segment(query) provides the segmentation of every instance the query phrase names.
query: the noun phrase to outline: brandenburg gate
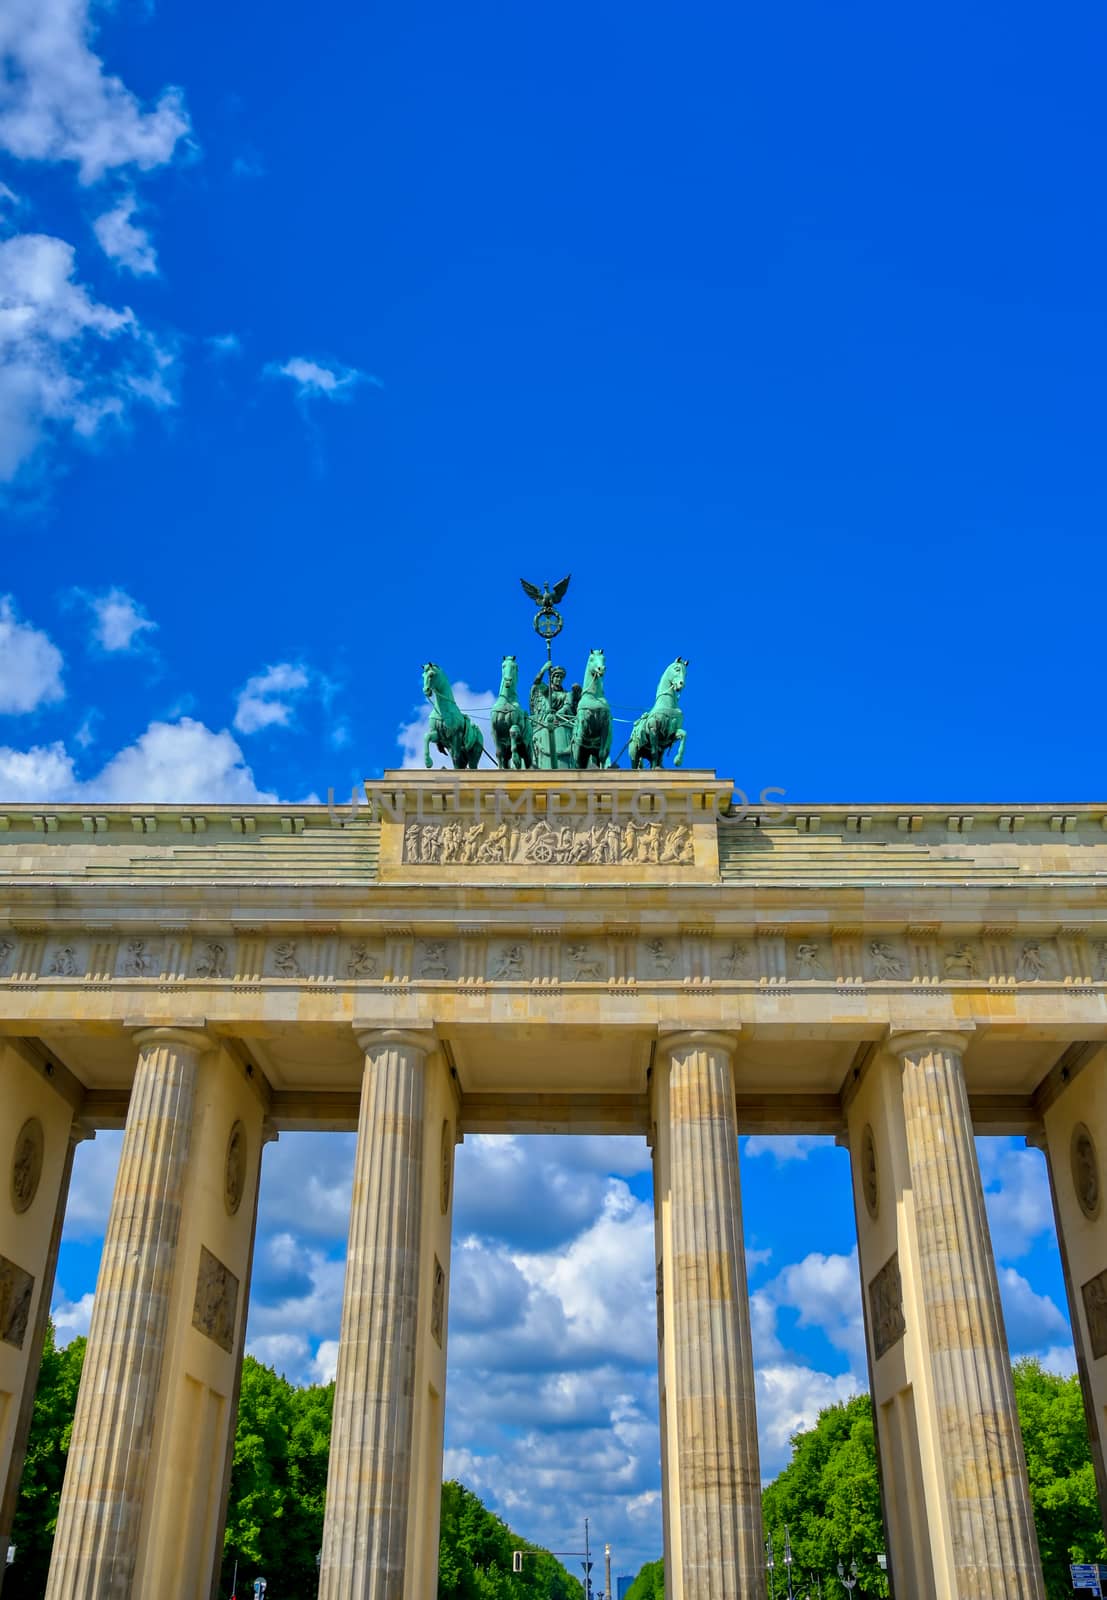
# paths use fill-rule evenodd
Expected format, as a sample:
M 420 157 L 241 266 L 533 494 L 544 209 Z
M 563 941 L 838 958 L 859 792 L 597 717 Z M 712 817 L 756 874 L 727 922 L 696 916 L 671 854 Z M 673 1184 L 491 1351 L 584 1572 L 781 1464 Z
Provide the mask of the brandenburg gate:
M 799 815 L 734 807 L 731 786 L 708 772 L 402 770 L 367 785 L 362 806 L 0 806 L 0 1486 L 0 1544 L 12 1523 L 75 1143 L 102 1128 L 125 1128 L 58 1520 L 49 1600 L 203 1600 L 216 1593 L 264 1146 L 284 1130 L 358 1129 L 320 1587 L 324 1600 L 432 1600 L 436 1584 L 455 1144 L 468 1132 L 633 1134 L 651 1141 L 655 1176 L 659 1386 L 667 1591 L 672 1600 L 743 1600 L 766 1595 L 753 1370 L 737 1143 L 742 1132 L 833 1134 L 849 1151 L 890 1566 L 899 1600 L 1038 1600 L 1044 1595 L 973 1133 L 1022 1134 L 1046 1153 L 1100 1492 L 1107 1393 L 1107 1238 L 1100 1163 L 1107 1146 L 1107 806 L 807 806 Z

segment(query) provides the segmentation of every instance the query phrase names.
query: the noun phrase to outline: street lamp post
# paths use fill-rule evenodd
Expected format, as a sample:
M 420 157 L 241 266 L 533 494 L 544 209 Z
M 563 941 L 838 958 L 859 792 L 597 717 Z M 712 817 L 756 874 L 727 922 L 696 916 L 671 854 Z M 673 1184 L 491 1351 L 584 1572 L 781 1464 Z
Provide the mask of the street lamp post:
M 775 1559 L 771 1531 L 766 1538 L 766 1568 L 769 1579 L 769 1590 L 770 1600 L 775 1600 Z
M 852 1596 L 853 1589 L 858 1585 L 858 1577 L 856 1561 L 851 1559 L 848 1574 L 843 1562 L 839 1560 L 837 1564 L 837 1570 L 840 1583 Z
M 786 1569 L 787 1583 L 787 1594 L 788 1600 L 795 1600 L 793 1586 L 792 1568 L 793 1562 L 793 1555 L 791 1547 L 789 1530 L 786 1523 L 784 1533 L 785 1538 L 784 1547 L 784 1561 Z

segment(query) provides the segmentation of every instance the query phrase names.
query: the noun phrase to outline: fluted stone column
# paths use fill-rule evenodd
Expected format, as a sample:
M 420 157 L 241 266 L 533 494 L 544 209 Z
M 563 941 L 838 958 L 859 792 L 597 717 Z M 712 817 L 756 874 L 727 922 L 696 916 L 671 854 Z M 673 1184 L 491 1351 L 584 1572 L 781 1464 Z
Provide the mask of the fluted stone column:
M 399 1600 L 403 1596 L 412 1459 L 414 1450 L 416 1340 L 418 1319 L 426 1056 L 433 1045 L 432 1037 L 391 1029 L 360 1036 L 365 1055 L 333 1419 L 319 1591 L 320 1600 Z
M 752 1345 L 740 1197 L 731 1038 L 697 1031 L 661 1039 L 655 1069 L 654 1104 L 662 1186 L 662 1334 L 669 1461 L 667 1521 L 672 1600 L 715 1600 L 719 1595 L 754 1600 L 765 1593 Z
M 919 1283 L 932 1376 L 937 1434 L 948 1509 L 956 1600 L 1042 1600 L 1044 1593 L 996 1273 L 986 1216 L 961 1055 L 963 1043 L 956 1034 L 927 1033 L 901 1036 L 890 1041 L 902 1061 L 905 1131 L 916 1218 Z
M 198 1059 L 211 1043 L 201 1030 L 157 1028 L 138 1032 L 139 1056 L 93 1307 L 90 1331 L 57 1525 L 46 1600 L 130 1600 L 159 1383 L 167 1335 L 169 1302 L 190 1140 Z

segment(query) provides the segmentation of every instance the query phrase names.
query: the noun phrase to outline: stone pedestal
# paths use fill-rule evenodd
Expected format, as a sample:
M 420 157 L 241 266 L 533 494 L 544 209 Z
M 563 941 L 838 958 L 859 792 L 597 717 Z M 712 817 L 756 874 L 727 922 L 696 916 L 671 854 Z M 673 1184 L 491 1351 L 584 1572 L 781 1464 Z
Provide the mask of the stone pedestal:
M 319 1592 L 321 1600 L 415 1600 L 434 1592 L 437 1570 L 453 1153 L 458 1123 L 449 1078 L 431 1034 L 389 1030 L 359 1035 L 365 1058 L 338 1363 Z
M 723 1034 L 687 1033 L 663 1037 L 657 1049 L 652 1086 L 658 1223 L 661 1242 L 659 1284 L 666 1542 L 669 1600 L 711 1600 L 717 1596 L 764 1597 L 765 1583 L 751 1334 L 740 1201 L 735 1095 L 731 1063 L 733 1041 Z
M 1107 1080 L 1102 1049 L 1054 1098 L 1044 1115 L 1044 1134 L 1040 1141 L 1047 1160 L 1071 1322 L 1100 1502 L 1101 1516 L 1107 1529 L 1107 1472 L 1104 1465 L 1107 1421 L 1107 1202 L 1103 1190 L 1107 1177 Z
M 0 1137 L 0 1557 L 7 1548 L 17 1503 L 50 1304 L 75 1144 L 91 1134 L 73 1118 L 72 1105 L 47 1074 L 45 1065 L 11 1046 L 0 1045 L 0 1104 L 3 1108 L 3 1133 Z

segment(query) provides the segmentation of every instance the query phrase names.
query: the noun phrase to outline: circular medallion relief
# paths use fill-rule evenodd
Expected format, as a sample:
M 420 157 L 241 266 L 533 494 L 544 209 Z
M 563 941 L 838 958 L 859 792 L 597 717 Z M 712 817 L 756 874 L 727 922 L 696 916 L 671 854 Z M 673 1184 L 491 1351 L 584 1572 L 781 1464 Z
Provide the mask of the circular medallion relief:
M 1072 1176 L 1077 1199 L 1085 1216 L 1094 1220 L 1099 1214 L 1101 1196 L 1097 1154 L 1091 1134 L 1083 1123 L 1078 1123 L 1073 1130 L 1070 1152 Z
M 233 1216 L 238 1210 L 244 1193 L 247 1150 L 246 1133 L 242 1122 L 236 1119 L 231 1129 L 226 1150 L 224 1196 L 227 1213 Z
M 32 1204 L 39 1186 L 42 1171 L 44 1151 L 44 1130 L 38 1118 L 31 1117 L 23 1124 L 16 1138 L 13 1156 L 10 1185 L 11 1203 L 17 1215 L 26 1212 Z
M 879 1183 L 874 1135 L 870 1124 L 863 1129 L 861 1155 L 861 1186 L 867 1210 L 873 1220 L 877 1219 L 879 1208 Z
M 449 1210 L 451 1193 L 454 1140 L 449 1121 L 444 1120 L 442 1125 L 440 1163 L 440 1206 L 444 1216 Z

